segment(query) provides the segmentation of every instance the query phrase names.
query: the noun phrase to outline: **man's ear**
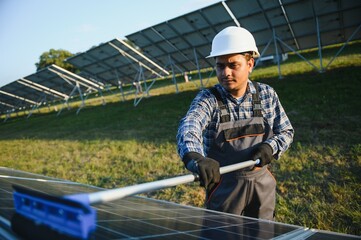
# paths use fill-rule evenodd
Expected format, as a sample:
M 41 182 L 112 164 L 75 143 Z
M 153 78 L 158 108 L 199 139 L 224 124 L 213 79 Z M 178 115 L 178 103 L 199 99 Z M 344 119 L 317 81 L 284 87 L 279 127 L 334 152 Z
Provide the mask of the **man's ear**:
M 255 61 L 254 58 L 250 58 L 252 59 L 248 60 L 247 64 L 249 68 L 249 73 L 251 73 L 253 69 Z

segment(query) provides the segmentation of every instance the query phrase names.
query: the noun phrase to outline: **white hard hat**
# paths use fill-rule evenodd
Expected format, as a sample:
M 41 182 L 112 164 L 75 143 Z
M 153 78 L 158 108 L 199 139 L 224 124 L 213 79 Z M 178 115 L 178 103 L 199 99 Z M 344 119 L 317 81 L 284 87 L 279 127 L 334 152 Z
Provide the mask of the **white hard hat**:
M 207 58 L 237 53 L 254 52 L 253 57 L 259 57 L 260 55 L 257 48 L 254 38 L 250 32 L 242 27 L 231 26 L 224 29 L 217 34 L 214 38 L 212 42 L 212 47 L 210 55 Z

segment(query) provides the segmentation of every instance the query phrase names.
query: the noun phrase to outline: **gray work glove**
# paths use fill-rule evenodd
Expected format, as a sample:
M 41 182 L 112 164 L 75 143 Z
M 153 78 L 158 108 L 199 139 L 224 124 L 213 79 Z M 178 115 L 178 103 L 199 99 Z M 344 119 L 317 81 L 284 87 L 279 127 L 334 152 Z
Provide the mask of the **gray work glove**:
M 211 158 L 204 157 L 200 154 L 195 152 L 189 152 L 183 157 L 183 161 L 186 165 L 186 168 L 192 172 L 198 174 L 200 179 L 200 185 L 204 187 L 208 190 L 211 190 L 220 180 L 220 173 L 219 168 L 220 170 L 219 162 Z
M 252 160 L 260 159 L 260 163 L 255 166 L 259 167 L 262 167 L 270 163 L 273 157 L 273 151 L 272 147 L 268 144 L 266 143 L 262 143 L 253 150 L 251 158 L 252 158 Z

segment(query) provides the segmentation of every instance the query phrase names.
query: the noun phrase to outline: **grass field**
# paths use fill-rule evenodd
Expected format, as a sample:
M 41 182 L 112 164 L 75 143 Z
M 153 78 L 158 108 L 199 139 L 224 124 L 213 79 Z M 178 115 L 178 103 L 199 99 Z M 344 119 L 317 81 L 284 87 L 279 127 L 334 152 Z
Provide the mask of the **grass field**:
M 292 56 L 281 67 L 283 79 L 278 79 L 277 66 L 256 67 L 251 79 L 269 84 L 275 88 L 288 115 L 295 129 L 295 138 L 292 146 L 281 159 L 273 164 L 272 170 L 278 182 L 277 189 L 277 221 L 309 227 L 352 234 L 361 235 L 361 140 L 361 103 L 360 99 L 361 79 L 361 43 L 357 43 L 347 47 L 342 55 L 322 74 L 313 71 L 312 67 Z M 179 83 L 179 93 L 175 95 L 175 86 L 165 80 L 154 85 L 150 98 L 145 99 L 135 108 L 131 98 L 121 103 L 119 95 L 106 96 L 107 103 L 104 107 L 95 99 L 76 115 L 76 108 L 65 110 L 57 117 L 55 112 L 34 114 L 28 119 L 23 116 L 10 118 L 5 122 L 0 122 L 0 165 L 13 168 L 94 185 L 107 188 L 112 188 L 165 178 L 186 173 L 176 151 L 175 137 L 179 120 L 186 112 L 191 101 L 198 91 L 195 82 Z M 203 206 L 204 190 L 194 183 L 149 193 L 147 196 L 188 205 Z M 324 58 L 325 64 L 338 49 L 325 49 Z M 305 53 L 316 66 L 318 63 L 316 52 Z M 214 77 L 209 79 L 208 86 L 217 82 Z

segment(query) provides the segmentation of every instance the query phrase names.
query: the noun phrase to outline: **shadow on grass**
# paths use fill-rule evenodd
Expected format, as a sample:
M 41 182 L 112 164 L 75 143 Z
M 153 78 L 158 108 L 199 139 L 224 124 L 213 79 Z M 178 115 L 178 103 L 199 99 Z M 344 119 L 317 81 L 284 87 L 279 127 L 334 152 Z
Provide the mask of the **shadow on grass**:
M 57 139 L 80 140 L 111 139 L 118 140 L 135 139 L 147 141 L 162 141 L 162 139 L 168 141 L 175 137 L 179 121 L 186 112 L 191 101 L 198 91 L 189 91 L 176 94 L 171 94 L 151 97 L 143 100 L 137 107 L 134 107 L 133 100 L 123 102 L 109 103 L 103 106 L 89 106 L 84 108 L 76 115 L 76 109 L 65 110 L 58 116 L 53 112 L 42 114 L 38 114 L 34 113 L 30 118 L 23 117 L 11 118 L 0 124 L 0 140 L 32 138 L 37 139 Z

